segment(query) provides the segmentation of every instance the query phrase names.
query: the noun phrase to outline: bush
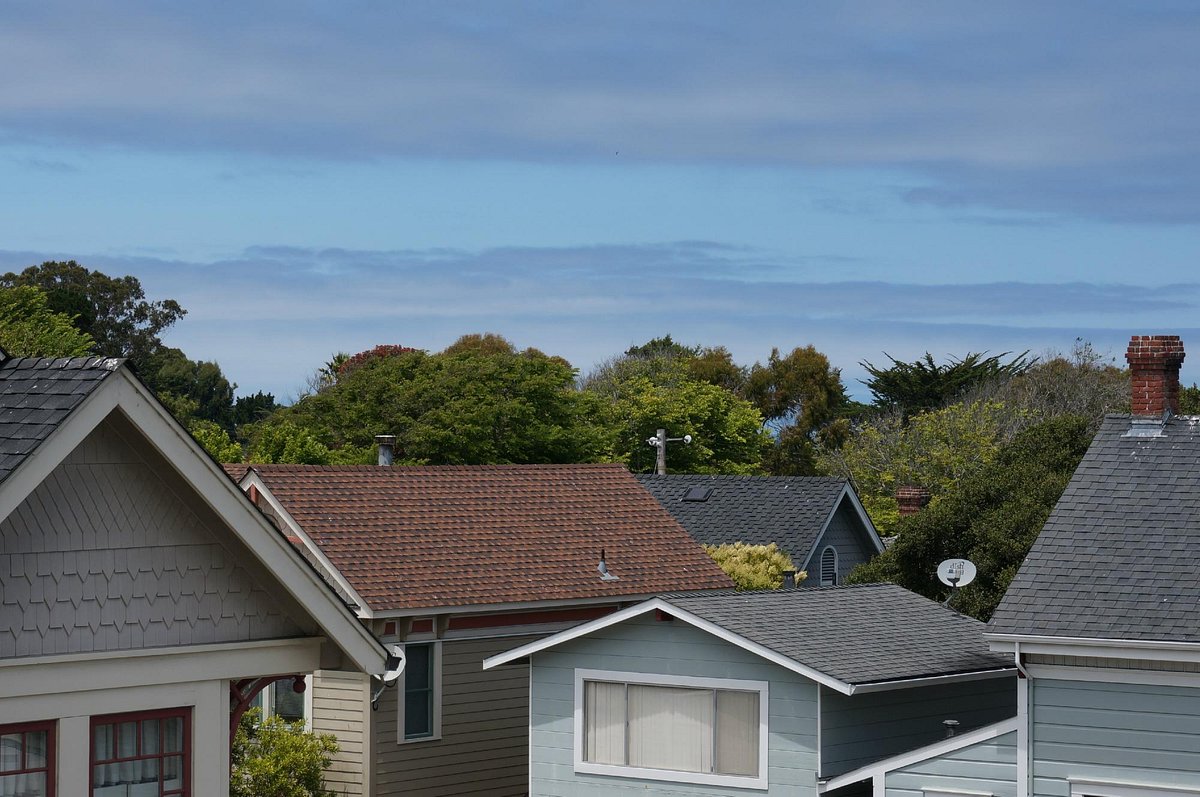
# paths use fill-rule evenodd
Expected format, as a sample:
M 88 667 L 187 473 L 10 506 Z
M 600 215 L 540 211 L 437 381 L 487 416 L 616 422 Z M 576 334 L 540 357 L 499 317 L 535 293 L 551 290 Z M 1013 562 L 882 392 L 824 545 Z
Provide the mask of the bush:
M 304 731 L 302 722 L 291 722 L 277 717 L 261 718 L 261 709 L 254 708 L 247 711 L 242 717 L 233 742 L 230 797 L 336 797 L 323 786 L 322 773 L 338 749 L 336 738 L 327 734 L 320 735 Z
M 737 543 L 703 547 L 706 551 L 731 578 L 739 590 L 778 589 L 783 585 L 783 572 L 796 569 L 791 559 L 773 543 L 768 545 L 752 545 L 737 541 Z M 800 571 L 796 576 L 797 584 L 806 577 L 806 573 Z

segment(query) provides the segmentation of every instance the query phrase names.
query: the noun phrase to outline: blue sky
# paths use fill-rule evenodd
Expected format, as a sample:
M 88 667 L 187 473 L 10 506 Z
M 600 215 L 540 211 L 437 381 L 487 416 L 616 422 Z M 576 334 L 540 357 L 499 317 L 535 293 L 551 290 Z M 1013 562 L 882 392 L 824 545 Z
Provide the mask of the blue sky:
M 289 398 L 331 353 L 395 342 L 438 350 L 465 332 L 490 331 L 567 358 L 584 372 L 600 359 L 659 334 L 730 349 L 744 363 L 809 342 L 826 352 L 861 396 L 859 361 L 988 351 L 1066 349 L 1080 336 L 1119 358 L 1130 333 L 1178 332 L 1195 350 L 1183 378 L 1200 380 L 1200 147 L 1200 6 L 1190 2 L 1005 3 L 919 2 L 607 2 L 10 3 L 0 8 L 0 269 L 69 257 L 110 273 L 135 274 L 153 297 L 177 297 L 190 312 L 167 337 L 193 357 L 217 360 L 244 393 L 262 388 Z

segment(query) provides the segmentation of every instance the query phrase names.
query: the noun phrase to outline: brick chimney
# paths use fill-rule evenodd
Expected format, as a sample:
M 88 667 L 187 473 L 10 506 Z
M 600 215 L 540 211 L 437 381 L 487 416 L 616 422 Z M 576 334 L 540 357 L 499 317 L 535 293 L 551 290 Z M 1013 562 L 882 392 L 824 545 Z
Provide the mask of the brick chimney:
M 929 490 L 920 486 L 906 485 L 898 488 L 896 492 L 896 499 L 898 504 L 900 517 L 904 517 L 917 514 L 922 508 L 928 504 L 931 498 L 931 494 Z
M 1185 356 L 1184 348 L 1179 336 L 1173 335 L 1132 336 L 1126 355 L 1131 370 L 1132 404 L 1132 415 L 1160 417 L 1167 408 L 1173 413 L 1179 412 L 1179 372 Z

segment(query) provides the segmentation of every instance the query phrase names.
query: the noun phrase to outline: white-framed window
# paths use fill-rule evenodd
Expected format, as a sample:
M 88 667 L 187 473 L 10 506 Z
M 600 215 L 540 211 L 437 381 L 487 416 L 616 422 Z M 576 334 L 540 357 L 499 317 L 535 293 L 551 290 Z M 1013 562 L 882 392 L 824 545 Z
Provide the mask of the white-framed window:
M 838 556 L 836 548 L 832 546 L 827 546 L 822 551 L 820 563 L 820 586 L 832 586 L 838 584 Z
M 575 670 L 574 737 L 575 772 L 666 781 L 758 789 L 767 789 L 768 685 L 765 681 L 691 677 L 581 669 Z
M 312 714 L 312 704 L 314 684 L 314 675 L 309 675 L 306 679 L 306 688 L 304 692 L 298 693 L 294 691 L 292 678 L 276 681 L 265 688 L 251 701 L 250 706 L 261 709 L 263 719 L 273 715 L 292 722 L 301 721 L 308 728 Z
M 441 643 L 437 641 L 408 643 L 404 645 L 406 664 L 398 685 L 398 718 L 397 739 L 399 743 L 416 742 L 441 738 Z

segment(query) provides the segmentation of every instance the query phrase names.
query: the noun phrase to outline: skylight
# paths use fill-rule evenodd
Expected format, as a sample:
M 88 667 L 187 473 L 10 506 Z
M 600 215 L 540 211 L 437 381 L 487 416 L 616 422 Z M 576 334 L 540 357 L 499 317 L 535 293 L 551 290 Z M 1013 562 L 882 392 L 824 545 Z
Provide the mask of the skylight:
M 708 500 L 714 491 L 712 487 L 705 487 L 698 486 L 689 488 L 682 500 L 686 502 L 704 502 Z

